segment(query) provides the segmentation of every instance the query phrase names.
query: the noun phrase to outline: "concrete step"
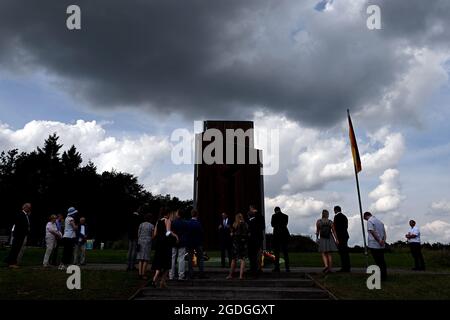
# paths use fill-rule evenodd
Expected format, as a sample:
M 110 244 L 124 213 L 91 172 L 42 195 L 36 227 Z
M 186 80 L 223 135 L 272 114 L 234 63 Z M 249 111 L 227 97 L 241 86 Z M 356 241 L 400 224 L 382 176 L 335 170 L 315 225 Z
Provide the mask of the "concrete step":
M 319 288 L 311 287 L 289 288 L 252 287 L 190 287 L 172 287 L 167 289 L 149 288 L 142 289 L 139 295 L 137 295 L 136 300 L 171 300 L 175 299 L 186 300 L 271 300 L 301 299 L 310 300 L 320 299 L 321 300 L 330 298 L 327 292 Z
M 264 271 L 258 275 L 258 279 L 310 279 L 305 272 L 282 272 L 276 273 L 269 271 Z M 216 279 L 217 278 L 226 278 L 229 272 L 226 268 L 222 270 L 206 270 L 204 273 L 207 277 Z M 251 279 L 253 277 L 248 273 L 244 273 L 244 277 Z M 194 274 L 196 280 L 198 275 L 197 269 Z M 239 273 L 238 275 L 237 271 L 234 275 L 235 277 L 239 277 Z
M 302 278 L 298 279 L 273 279 L 260 278 L 256 280 L 252 280 L 248 279 L 242 280 L 236 279 L 228 280 L 224 278 L 199 279 L 193 280 L 183 280 L 185 281 L 172 280 L 168 282 L 169 287 L 193 287 L 191 286 L 200 287 L 262 287 L 277 288 L 281 287 L 285 288 L 296 287 L 313 287 L 315 283 L 311 280 Z

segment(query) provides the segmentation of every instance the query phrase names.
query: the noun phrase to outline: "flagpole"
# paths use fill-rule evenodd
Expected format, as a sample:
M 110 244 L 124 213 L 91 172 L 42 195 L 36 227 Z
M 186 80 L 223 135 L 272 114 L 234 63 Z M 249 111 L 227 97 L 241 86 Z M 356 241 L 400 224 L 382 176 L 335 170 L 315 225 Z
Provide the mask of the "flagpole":
M 355 172 L 355 176 L 357 188 L 358 198 L 360 214 L 361 224 L 363 237 L 364 243 L 364 252 L 366 259 L 366 267 L 368 267 L 368 253 L 366 239 L 363 215 L 361 198 L 360 191 L 358 174 L 356 170 L 356 166 L 354 166 Z
M 359 182 L 358 173 L 356 166 L 354 162 L 354 167 L 355 177 L 357 189 L 358 199 L 360 214 L 361 224 L 363 237 L 364 245 L 364 252 L 366 259 L 366 269 L 368 266 L 368 254 L 366 238 L 364 224 L 363 214 L 361 197 L 360 190 Z M 350 113 L 348 108 L 347 111 L 349 119 L 350 119 Z

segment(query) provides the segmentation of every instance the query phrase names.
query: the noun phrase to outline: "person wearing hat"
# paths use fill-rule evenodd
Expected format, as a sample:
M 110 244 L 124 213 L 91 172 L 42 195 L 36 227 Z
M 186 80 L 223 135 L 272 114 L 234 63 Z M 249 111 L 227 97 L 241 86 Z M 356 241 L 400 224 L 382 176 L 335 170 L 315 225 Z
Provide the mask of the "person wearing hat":
M 65 225 L 63 239 L 63 247 L 64 247 L 62 259 L 61 264 L 59 267 L 60 270 L 65 270 L 67 266 L 71 264 L 72 262 L 74 247 L 76 240 L 76 233 L 78 226 L 76 225 L 74 217 L 78 212 L 73 206 L 68 209 L 66 220 L 65 218 Z

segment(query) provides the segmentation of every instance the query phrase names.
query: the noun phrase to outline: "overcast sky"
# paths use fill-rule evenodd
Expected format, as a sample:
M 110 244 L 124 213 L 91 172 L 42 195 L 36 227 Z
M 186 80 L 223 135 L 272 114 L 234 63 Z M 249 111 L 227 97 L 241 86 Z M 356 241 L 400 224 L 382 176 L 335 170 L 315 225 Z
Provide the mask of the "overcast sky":
M 340 203 L 350 220 L 351 244 L 362 244 L 362 239 L 346 118 L 346 108 L 350 108 L 360 149 L 363 169 L 360 178 L 364 210 L 370 210 L 387 224 L 389 241 L 401 240 L 408 229 L 408 220 L 414 218 L 421 228 L 424 241 L 450 242 L 450 107 L 449 73 L 450 69 L 450 2 L 446 0 L 399 0 L 395 1 L 333 0 L 217 0 L 213 1 L 139 0 L 78 1 L 52 0 L 31 1 L 1 0 L 0 5 L 0 150 L 15 148 L 28 151 L 41 144 L 49 134 L 56 132 L 67 148 L 74 143 L 83 154 L 85 162 L 92 160 L 100 170 L 115 169 L 132 173 L 152 192 L 169 193 L 184 199 L 192 198 L 193 167 L 189 165 L 174 165 L 171 161 L 172 142 L 169 137 L 176 128 L 185 128 L 193 132 L 193 120 L 216 119 L 254 120 L 258 131 L 280 129 L 280 169 L 277 175 L 265 177 L 266 213 L 268 219 L 274 206 L 280 206 L 290 217 L 290 229 L 292 233 L 312 234 L 314 223 L 323 209 Z M 82 8 L 81 31 L 69 31 L 66 27 L 66 7 L 76 3 Z M 369 30 L 366 25 L 368 4 L 377 4 L 381 9 L 382 30 Z

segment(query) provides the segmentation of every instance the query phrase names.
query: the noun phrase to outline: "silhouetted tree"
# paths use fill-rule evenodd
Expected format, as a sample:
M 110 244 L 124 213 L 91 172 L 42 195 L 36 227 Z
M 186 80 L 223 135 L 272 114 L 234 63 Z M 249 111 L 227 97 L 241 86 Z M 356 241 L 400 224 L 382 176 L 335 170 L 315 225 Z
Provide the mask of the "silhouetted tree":
M 48 216 L 52 214 L 65 213 L 70 206 L 76 207 L 79 211 L 81 216 L 85 216 L 90 227 L 90 235 L 101 241 L 115 240 L 121 238 L 126 232 L 124 225 L 127 215 L 136 210 L 157 215 L 160 207 L 165 206 L 176 208 L 189 206 L 192 201 L 181 201 L 168 195 L 153 195 L 144 188 L 133 175 L 113 170 L 109 172 L 98 173 L 95 165 L 91 161 L 83 166 L 82 156 L 73 145 L 61 155 L 60 151 L 63 145 L 58 143 L 59 138 L 56 134 L 52 134 L 45 140 L 44 145 L 29 153 L 20 152 L 16 149 L 0 152 L 0 194 L 3 200 L 0 204 L 0 231 L 7 232 L 11 227 L 11 220 L 14 214 L 19 210 L 22 203 L 30 201 L 33 205 L 33 212 L 31 219 L 33 227 L 30 240 L 35 243 L 42 241 L 44 234 L 44 229 Z

